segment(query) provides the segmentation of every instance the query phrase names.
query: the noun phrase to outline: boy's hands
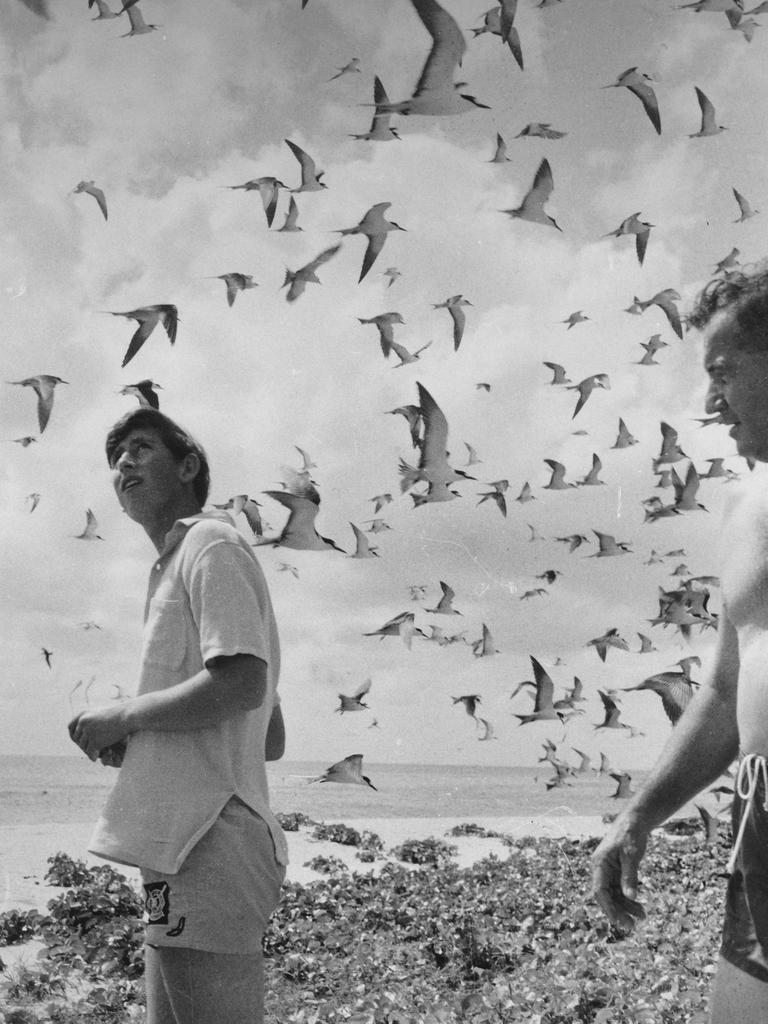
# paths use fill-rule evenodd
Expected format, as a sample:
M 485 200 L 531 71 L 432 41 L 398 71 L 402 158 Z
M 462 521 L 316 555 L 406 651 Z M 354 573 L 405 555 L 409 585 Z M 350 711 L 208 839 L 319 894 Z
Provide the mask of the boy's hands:
M 123 750 L 118 755 L 121 763 L 124 750 L 124 742 L 129 733 L 126 723 L 126 706 L 130 702 L 124 701 L 94 709 L 86 709 L 75 716 L 67 726 L 71 738 L 93 762 L 103 752 L 123 742 Z

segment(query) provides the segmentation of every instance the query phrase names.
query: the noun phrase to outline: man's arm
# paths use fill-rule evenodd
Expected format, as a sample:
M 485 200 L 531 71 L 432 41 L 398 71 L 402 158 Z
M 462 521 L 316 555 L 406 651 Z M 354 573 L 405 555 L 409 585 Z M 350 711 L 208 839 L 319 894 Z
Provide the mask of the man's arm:
M 636 900 L 638 866 L 644 854 L 650 832 L 717 778 L 727 768 L 738 753 L 738 732 L 736 716 L 736 696 L 739 667 L 738 640 L 735 628 L 723 610 L 720 618 L 717 649 L 711 676 L 679 721 L 645 785 L 616 819 L 593 856 L 593 892 L 602 909 L 617 928 L 627 932 L 644 914 L 643 905 Z
M 285 728 L 280 703 L 275 703 L 269 722 L 265 740 L 265 761 L 276 761 L 283 757 L 285 750 Z
M 266 691 L 266 662 L 252 655 L 239 654 L 211 659 L 207 667 L 188 679 L 166 689 L 143 694 L 115 704 L 81 712 L 69 724 L 70 736 L 92 760 L 96 760 L 100 752 L 139 730 L 184 731 L 213 726 L 226 719 L 259 707 L 263 702 Z

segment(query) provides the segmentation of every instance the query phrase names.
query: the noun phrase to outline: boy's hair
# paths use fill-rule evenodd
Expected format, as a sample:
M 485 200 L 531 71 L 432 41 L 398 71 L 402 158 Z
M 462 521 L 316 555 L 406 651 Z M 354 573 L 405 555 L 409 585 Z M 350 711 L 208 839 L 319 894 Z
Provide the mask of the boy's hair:
M 201 467 L 193 481 L 194 493 L 202 508 L 207 499 L 210 485 L 210 474 L 208 460 L 204 449 L 188 432 L 169 417 L 154 408 L 140 407 L 131 411 L 119 419 L 109 431 L 106 441 L 106 452 L 108 463 L 112 467 L 114 454 L 119 444 L 135 429 L 150 428 L 157 432 L 164 444 L 179 462 L 188 454 L 196 454 Z
M 688 324 L 700 330 L 706 327 L 716 314 L 727 310 L 741 330 L 738 347 L 756 351 L 768 351 L 768 260 L 764 260 L 747 270 L 729 271 L 725 276 L 714 278 L 700 292 L 688 317 Z

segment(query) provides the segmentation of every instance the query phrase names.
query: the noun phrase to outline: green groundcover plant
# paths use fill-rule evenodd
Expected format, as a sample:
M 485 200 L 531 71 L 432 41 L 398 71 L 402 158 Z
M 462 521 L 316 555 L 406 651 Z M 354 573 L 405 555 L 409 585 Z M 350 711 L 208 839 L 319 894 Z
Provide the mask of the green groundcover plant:
M 705 1021 L 706 1000 L 717 951 L 722 905 L 726 842 L 706 844 L 700 832 L 655 835 L 650 844 L 643 875 L 648 920 L 628 939 L 614 933 L 589 897 L 589 858 L 597 840 L 509 839 L 509 859 L 490 857 L 462 870 L 452 860 L 455 848 L 439 839 L 410 841 L 395 849 L 377 874 L 356 873 L 335 857 L 323 857 L 324 876 L 308 885 L 288 883 L 264 940 L 268 979 L 267 1018 L 269 1024 L 448 1024 L 455 1022 L 519 1022 L 523 1024 L 694 1024 Z M 0 913 L 0 947 L 36 938 L 41 946 L 36 964 L 0 971 L 0 1024 L 120 1024 L 144 1021 L 142 978 L 143 966 L 140 897 L 120 873 L 108 866 L 90 867 L 61 853 L 50 859 L 47 880 L 62 888 L 43 911 Z M 380 840 L 367 833 L 364 845 L 380 856 Z M 343 842 L 351 837 L 344 825 L 331 827 Z

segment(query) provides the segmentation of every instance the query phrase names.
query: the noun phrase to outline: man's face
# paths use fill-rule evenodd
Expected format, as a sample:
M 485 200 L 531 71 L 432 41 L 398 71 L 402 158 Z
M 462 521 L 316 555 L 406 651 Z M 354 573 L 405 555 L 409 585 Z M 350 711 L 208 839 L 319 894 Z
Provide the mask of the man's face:
M 185 460 L 178 461 L 162 440 L 158 432 L 152 428 L 135 428 L 116 447 L 112 460 L 113 484 L 120 503 L 124 510 L 131 518 L 140 523 L 154 516 L 158 511 L 172 507 L 186 495 L 185 481 L 188 477 Z
M 720 413 L 724 422 L 731 425 L 730 436 L 735 439 L 739 455 L 768 462 L 768 351 L 756 352 L 738 347 L 742 332 L 731 316 L 727 312 L 713 320 L 706 339 L 705 366 L 710 381 L 706 401 L 707 414 Z

